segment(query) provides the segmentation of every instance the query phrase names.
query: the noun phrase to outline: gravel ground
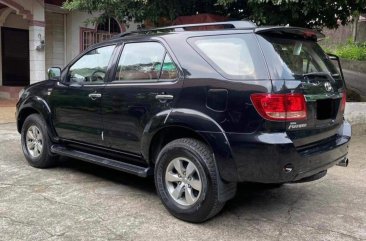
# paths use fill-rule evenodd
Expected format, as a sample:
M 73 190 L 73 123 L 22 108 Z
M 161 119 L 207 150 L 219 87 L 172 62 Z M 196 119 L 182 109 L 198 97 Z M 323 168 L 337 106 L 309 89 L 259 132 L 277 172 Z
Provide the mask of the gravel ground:
M 271 188 L 267 186 L 255 184 L 240 184 L 235 198 L 229 202 L 218 216 L 202 224 L 189 224 L 176 219 L 165 210 L 156 193 L 152 179 L 144 179 L 71 159 L 62 158 L 59 166 L 51 169 L 42 170 L 29 167 L 21 151 L 19 136 L 16 132 L 15 124 L 0 124 L 0 240 L 175 240 L 292 240 L 366 240 L 366 144 L 366 136 L 353 137 L 349 156 L 350 162 L 349 168 L 335 167 L 330 169 L 327 176 L 317 181 L 303 184 L 287 184 L 279 188 Z

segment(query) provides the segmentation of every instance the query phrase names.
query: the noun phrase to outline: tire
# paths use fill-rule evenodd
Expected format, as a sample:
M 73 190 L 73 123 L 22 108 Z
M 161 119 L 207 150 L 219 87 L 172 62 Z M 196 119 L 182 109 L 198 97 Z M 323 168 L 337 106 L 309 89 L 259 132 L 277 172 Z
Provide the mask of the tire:
M 31 166 L 38 168 L 47 168 L 55 165 L 58 156 L 51 153 L 50 149 L 52 144 L 50 139 L 47 133 L 47 129 L 46 124 L 42 117 L 38 114 L 30 114 L 25 120 L 22 127 L 21 134 L 21 141 L 22 149 L 26 159 Z
M 203 143 L 197 140 L 189 138 L 181 138 L 173 141 L 167 144 L 159 153 L 155 167 L 155 183 L 157 191 L 164 205 L 171 214 L 181 220 L 197 223 L 202 222 L 214 216 L 221 211 L 225 203 L 218 200 L 218 181 L 219 175 L 217 171 L 213 155 L 209 148 Z M 201 185 L 197 185 L 200 180 Z M 192 163 L 195 169 L 192 171 L 193 168 Z M 183 191 L 176 191 L 183 189 Z

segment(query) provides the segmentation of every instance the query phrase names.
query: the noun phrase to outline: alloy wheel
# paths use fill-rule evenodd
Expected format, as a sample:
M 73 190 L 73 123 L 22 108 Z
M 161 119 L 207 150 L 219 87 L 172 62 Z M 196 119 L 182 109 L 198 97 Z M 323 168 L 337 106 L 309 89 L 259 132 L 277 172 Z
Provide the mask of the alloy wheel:
M 186 158 L 182 157 L 178 157 L 171 161 L 166 169 L 165 174 L 165 183 L 168 191 L 173 200 L 179 204 L 185 206 L 190 206 L 195 204 L 199 198 L 202 190 L 202 181 L 198 170 L 195 164 L 191 161 Z
M 42 133 L 39 128 L 35 125 L 31 125 L 28 129 L 26 133 L 26 146 L 29 153 L 33 158 L 36 158 L 40 156 L 42 152 L 43 146 L 43 138 Z

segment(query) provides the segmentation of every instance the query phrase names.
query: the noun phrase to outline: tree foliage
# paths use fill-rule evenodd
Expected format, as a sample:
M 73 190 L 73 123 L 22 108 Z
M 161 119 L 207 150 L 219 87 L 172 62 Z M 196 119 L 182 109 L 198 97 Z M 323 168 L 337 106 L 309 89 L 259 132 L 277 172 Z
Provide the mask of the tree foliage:
M 319 29 L 323 27 L 335 28 L 339 25 L 338 19 L 343 25 L 351 21 L 350 16 L 357 15 L 361 12 L 366 12 L 366 0 L 260 0 L 67 0 L 64 4 L 65 8 L 71 10 L 79 10 L 91 12 L 103 11 L 106 16 L 112 16 L 121 20 L 125 20 L 133 18 L 137 21 L 150 20 L 158 25 L 160 17 L 173 21 L 177 16 L 192 15 L 199 13 L 212 13 L 222 15 L 234 19 L 249 19 L 260 25 L 284 25 L 289 24 L 293 26 L 310 27 Z
M 364 0 L 300 0 L 296 1 L 292 0 L 274 0 L 270 1 L 260 0 L 249 2 L 253 19 L 260 22 L 262 24 L 271 24 L 275 25 L 288 23 L 293 26 L 300 26 L 314 28 L 323 28 L 321 27 L 336 28 L 338 25 L 337 19 L 343 25 L 351 21 L 350 16 L 357 14 L 362 11 L 366 11 L 366 1 Z

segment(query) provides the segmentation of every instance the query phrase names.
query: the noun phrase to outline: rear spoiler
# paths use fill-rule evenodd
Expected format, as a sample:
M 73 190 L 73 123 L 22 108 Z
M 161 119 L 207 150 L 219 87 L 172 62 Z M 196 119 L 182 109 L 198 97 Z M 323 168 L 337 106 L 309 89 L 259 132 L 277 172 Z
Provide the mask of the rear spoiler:
M 260 34 L 261 33 L 271 33 L 281 35 L 292 35 L 306 39 L 310 39 L 316 41 L 318 41 L 325 38 L 325 35 L 317 31 L 311 29 L 295 27 L 275 26 L 273 27 L 260 27 L 255 29 L 255 32 Z

